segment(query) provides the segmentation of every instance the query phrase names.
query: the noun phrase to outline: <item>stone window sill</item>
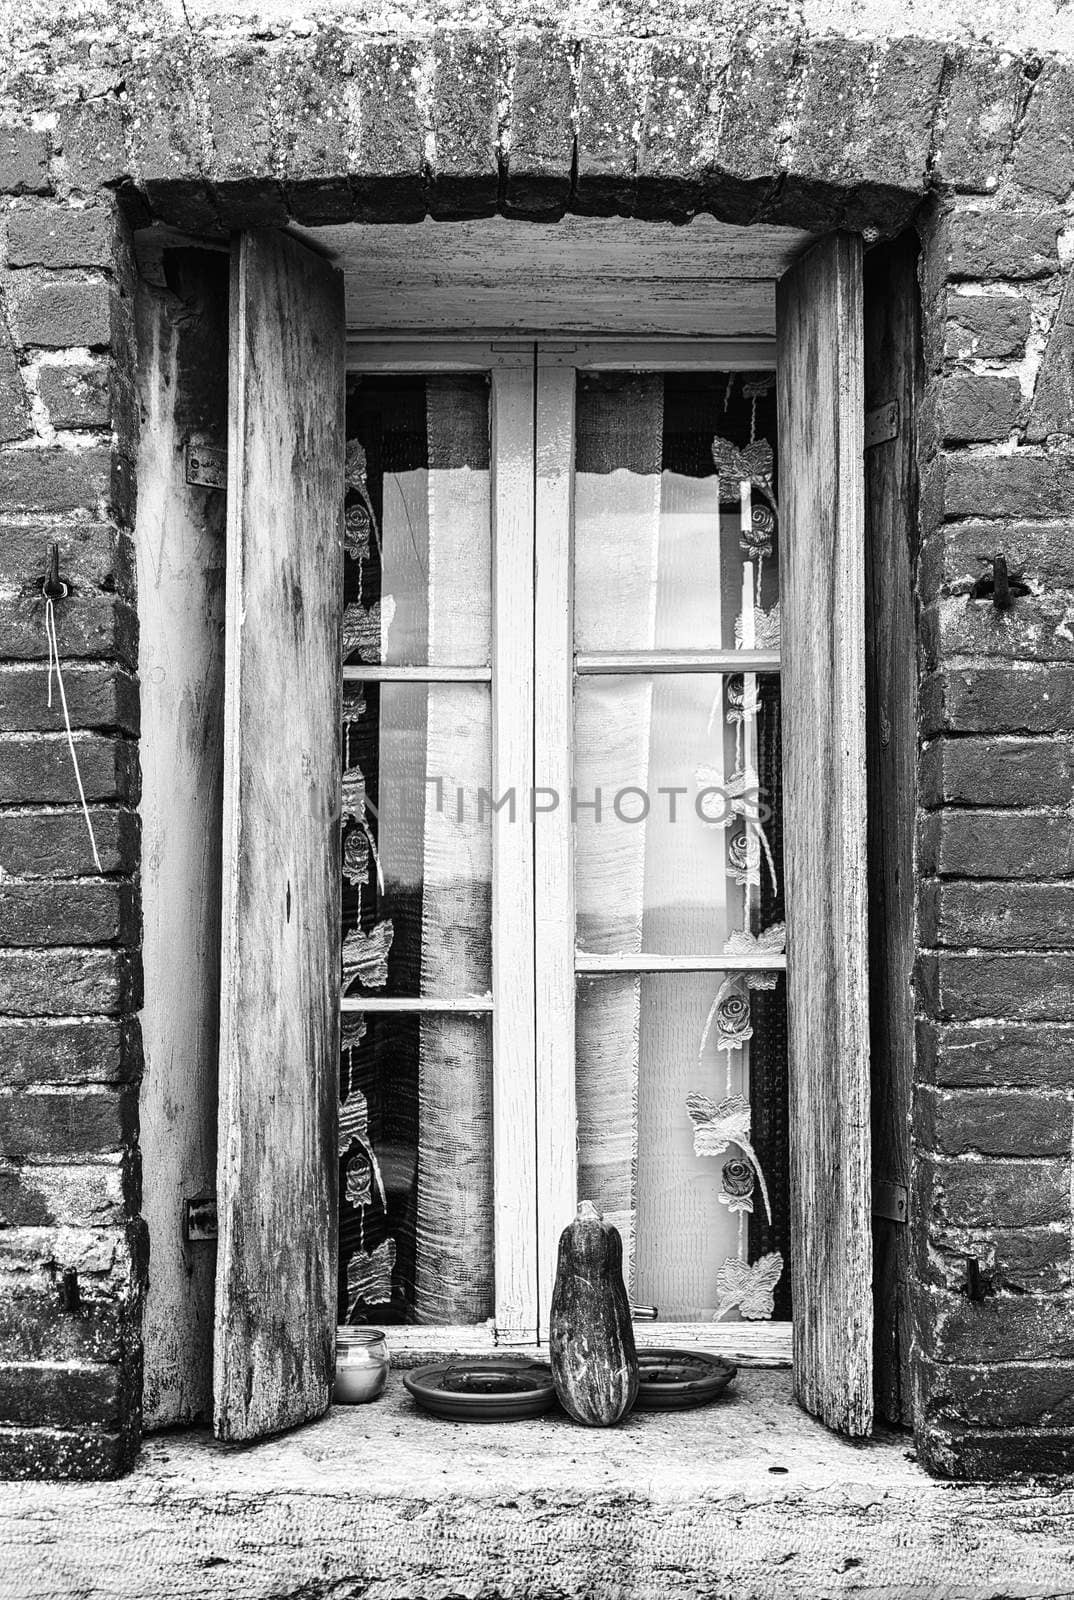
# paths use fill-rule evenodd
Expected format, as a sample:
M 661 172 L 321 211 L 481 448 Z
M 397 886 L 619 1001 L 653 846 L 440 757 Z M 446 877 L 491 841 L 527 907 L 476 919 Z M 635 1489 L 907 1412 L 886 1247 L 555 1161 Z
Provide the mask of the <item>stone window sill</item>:
M 1019 1593 L 1069 1593 L 1074 1583 L 1069 1534 L 1074 1511 L 1074 1487 L 952 1485 L 931 1480 L 913 1461 L 907 1435 L 883 1432 L 867 1443 L 850 1445 L 807 1417 L 793 1401 L 789 1372 L 745 1368 L 725 1400 L 689 1413 L 637 1413 L 615 1430 L 587 1430 L 557 1415 L 529 1423 L 460 1426 L 417 1413 L 395 1372 L 381 1401 L 362 1407 L 335 1407 L 324 1419 L 279 1438 L 243 1448 L 218 1445 L 204 1432 L 176 1432 L 147 1439 L 133 1475 L 114 1484 L 9 1484 L 0 1542 L 5 1577 L 22 1600 L 68 1597 L 222 1597 L 226 1600 L 507 1600 L 718 1600 L 724 1596 L 933 1596 L 944 1593 L 1005 1596 L 1016 1573 Z

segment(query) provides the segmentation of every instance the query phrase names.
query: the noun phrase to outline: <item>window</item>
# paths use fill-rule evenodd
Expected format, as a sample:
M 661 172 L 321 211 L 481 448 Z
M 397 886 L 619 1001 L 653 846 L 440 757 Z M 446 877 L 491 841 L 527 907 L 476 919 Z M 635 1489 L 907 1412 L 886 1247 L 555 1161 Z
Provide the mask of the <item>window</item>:
M 662 1315 L 709 1313 L 712 1266 L 730 1237 L 712 1225 L 716 1143 L 742 1124 L 738 1106 L 681 1105 L 691 1051 L 725 982 L 755 975 L 722 1019 L 729 1039 L 750 1012 L 751 1054 L 727 1050 L 732 1096 L 778 1081 L 785 994 L 788 1200 L 782 1212 L 778 1122 L 750 1104 L 754 1213 L 762 1169 L 772 1208 L 770 1245 L 790 1231 L 790 1264 L 769 1287 L 790 1297 L 798 1398 L 833 1427 L 859 1435 L 871 1428 L 871 1273 L 865 837 L 862 244 L 841 233 L 816 242 L 782 272 L 775 299 L 780 518 L 771 558 L 734 561 L 756 600 L 732 639 L 742 593 L 703 570 L 691 519 L 716 520 L 712 475 L 667 464 L 705 447 L 710 419 L 690 444 L 699 386 L 737 365 L 686 337 L 665 348 L 554 346 L 491 344 L 479 359 L 444 342 L 364 349 L 362 376 L 390 391 L 392 535 L 373 485 L 374 444 L 347 459 L 344 295 L 340 273 L 292 239 L 265 231 L 240 235 L 232 251 L 217 1266 L 213 1376 L 217 1433 L 242 1440 L 291 1425 L 326 1408 L 339 1299 L 439 1324 L 490 1309 L 499 1338 L 533 1340 L 549 1300 L 557 1235 L 574 1210 L 579 1166 L 633 1233 L 637 1293 L 667 1293 Z M 696 792 L 698 742 L 717 774 L 766 768 L 783 826 L 734 845 L 746 882 L 711 868 L 733 835 L 698 816 L 680 834 L 654 816 L 605 824 L 568 800 L 575 777 L 652 797 L 689 746 L 687 791 Z M 340 1140 L 346 1139 L 344 1186 L 375 1195 L 390 1220 L 349 1283 L 335 1271 Z M 708 1211 L 687 1225 L 673 1175 L 695 1161 L 705 1172 Z M 437 766 L 464 780 L 463 821 L 450 832 L 436 801 Z M 347 885 L 347 1040 L 340 1052 L 341 900 Z M 684 528 L 684 565 L 663 564 L 665 492 L 669 517 Z M 344 475 L 350 480 L 351 543 L 368 553 L 360 580 L 343 550 Z M 753 530 L 755 462 L 726 532 Z M 503 784 L 538 796 L 533 827 L 503 802 Z M 636 606 L 610 605 L 609 592 L 649 571 Z M 421 1190 L 420 1141 L 427 1139 L 441 1188 Z M 682 1264 L 658 1258 L 661 1233 L 674 1226 Z M 776 658 L 773 576 L 778 543 L 781 625 Z M 771 346 L 736 363 L 752 374 L 771 361 Z M 362 1273 L 395 1298 L 354 1295 Z M 339 1116 L 340 1053 L 350 1092 Z M 411 1208 L 409 1241 L 393 1218 Z M 344 628 L 350 666 L 342 710 Z M 398 1063 L 401 1095 L 382 1079 Z M 398 803 L 421 782 L 421 806 Z M 475 1253 L 459 1261 L 460 1229 Z
M 343 643 L 344 664 L 339 1319 L 441 1327 L 452 1345 L 465 1327 L 490 1321 L 500 1342 L 533 1340 L 546 1329 L 558 1231 L 585 1197 L 620 1227 L 634 1303 L 660 1311 L 652 1337 L 720 1338 L 723 1320 L 762 1324 L 759 1347 L 789 1349 L 789 1304 L 778 551 L 773 353 L 762 345 L 458 347 L 429 342 L 353 350 L 348 378 Z

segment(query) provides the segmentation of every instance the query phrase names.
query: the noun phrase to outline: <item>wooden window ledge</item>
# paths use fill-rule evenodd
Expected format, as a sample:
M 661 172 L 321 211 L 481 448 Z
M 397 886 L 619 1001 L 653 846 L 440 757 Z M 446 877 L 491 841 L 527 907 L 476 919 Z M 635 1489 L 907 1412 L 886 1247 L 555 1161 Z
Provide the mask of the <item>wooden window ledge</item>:
M 743 1370 L 727 1400 L 690 1413 L 637 1413 L 619 1430 L 585 1430 L 558 1416 L 523 1424 L 457 1425 L 419 1415 L 394 1373 L 385 1397 L 370 1406 L 334 1408 L 326 1418 L 271 1441 L 242 1447 L 220 1445 L 199 1431 L 147 1439 L 133 1475 L 114 1484 L 7 1484 L 3 1540 L 6 1592 L 39 1599 L 76 1593 L 146 1597 L 217 1594 L 240 1600 L 295 1594 L 337 1600 L 501 1600 L 581 1600 L 690 1600 L 713 1595 L 933 1595 L 956 1578 L 960 1594 L 1006 1593 L 1011 1574 L 1018 1574 L 1019 1592 L 1067 1593 L 1074 1488 L 959 1486 L 933 1481 L 911 1459 L 907 1435 L 888 1433 L 851 1445 L 808 1417 L 795 1404 L 787 1371 Z

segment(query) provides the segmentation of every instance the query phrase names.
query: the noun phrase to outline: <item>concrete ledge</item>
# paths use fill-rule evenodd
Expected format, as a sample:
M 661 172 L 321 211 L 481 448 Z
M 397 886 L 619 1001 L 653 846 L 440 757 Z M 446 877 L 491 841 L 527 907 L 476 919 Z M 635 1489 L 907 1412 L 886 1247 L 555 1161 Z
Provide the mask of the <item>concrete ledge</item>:
M 396 1373 L 383 1400 L 368 1408 L 336 1408 L 327 1418 L 285 1437 L 246 1449 L 219 1446 L 202 1433 L 165 1434 L 146 1443 L 134 1474 L 119 1484 L 9 1485 L 0 1522 L 0 1595 L 27 1600 L 206 1597 L 228 1600 L 455 1600 L 617 1600 L 824 1596 L 947 1597 L 1056 1596 L 1074 1593 L 1074 1478 L 1044 1486 L 959 1486 L 932 1481 L 912 1460 L 906 1435 L 885 1433 L 866 1445 L 848 1445 L 803 1415 L 792 1400 L 789 1373 L 744 1370 L 727 1400 L 691 1414 L 637 1414 L 618 1430 L 589 1432 L 558 1416 L 527 1424 L 472 1426 L 438 1423 L 415 1412 Z

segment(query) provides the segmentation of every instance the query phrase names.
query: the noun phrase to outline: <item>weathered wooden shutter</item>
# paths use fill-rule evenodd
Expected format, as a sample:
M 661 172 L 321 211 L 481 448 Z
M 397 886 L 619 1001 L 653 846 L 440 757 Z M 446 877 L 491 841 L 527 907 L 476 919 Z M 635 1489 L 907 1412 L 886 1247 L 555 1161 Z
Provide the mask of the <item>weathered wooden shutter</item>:
M 804 1407 L 835 1429 L 856 1436 L 869 1433 L 872 1421 L 872 1349 L 867 951 L 864 622 L 862 249 L 856 237 L 837 233 L 817 243 L 784 275 L 777 292 L 778 384 L 782 566 L 786 901 L 788 910 L 788 1012 L 795 1391 Z
M 252 1439 L 323 1413 L 329 1401 L 336 1317 L 335 1216 L 339 974 L 339 817 L 345 334 L 342 279 L 327 263 L 281 233 L 253 232 L 238 236 L 232 253 L 225 680 L 224 853 L 218 1179 L 219 1236 L 214 1355 L 215 1431 L 226 1440 Z

